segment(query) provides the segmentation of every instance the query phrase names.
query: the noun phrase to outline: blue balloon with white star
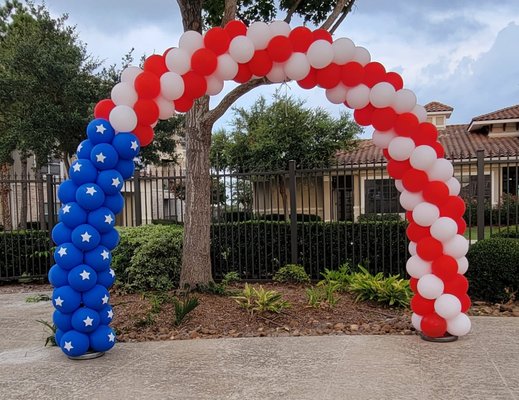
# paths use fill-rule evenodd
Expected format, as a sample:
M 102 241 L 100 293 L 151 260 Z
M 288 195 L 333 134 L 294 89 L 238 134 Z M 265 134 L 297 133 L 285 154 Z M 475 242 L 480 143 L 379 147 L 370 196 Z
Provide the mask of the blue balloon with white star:
M 115 132 L 109 121 L 99 118 L 93 120 L 88 124 L 87 129 L 87 135 L 89 139 L 92 143 L 94 145 L 101 143 L 111 143 L 114 137 Z
M 135 170 L 135 166 L 133 160 L 130 160 L 120 159 L 116 165 L 115 168 L 121 174 L 124 179 L 125 180 L 130 179 L 133 175 Z
M 69 175 L 75 184 L 79 186 L 85 183 L 94 182 L 96 181 L 98 173 L 97 169 L 89 159 L 79 159 L 73 162 L 69 170 Z
M 75 228 L 72 232 L 72 243 L 79 249 L 84 251 L 88 251 L 94 249 L 99 245 L 101 237 L 98 231 L 92 226 L 88 224 L 83 224 Z
M 60 330 L 64 332 L 66 332 L 72 329 L 72 314 L 66 314 L 58 310 L 55 310 L 53 314 L 53 322 L 56 327 Z
M 63 222 L 59 222 L 59 223 L 55 225 L 52 231 L 52 240 L 53 240 L 55 244 L 59 245 L 66 242 L 70 242 L 71 238 L 72 230 L 66 226 Z
M 115 214 L 109 209 L 105 207 L 101 207 L 89 213 L 87 220 L 89 224 L 93 226 L 100 234 L 105 233 L 111 230 L 115 225 Z
M 78 309 L 82 301 L 82 297 L 80 293 L 69 286 L 62 286 L 54 289 L 52 296 L 52 302 L 56 310 L 58 310 L 66 314 L 71 313 Z
M 139 154 L 140 148 L 140 142 L 138 138 L 134 134 L 128 133 L 119 133 L 113 138 L 112 144 L 118 153 L 121 159 L 131 160 Z
M 56 329 L 54 339 L 55 337 L 55 342 L 58 347 L 59 345 L 62 337 L 65 332 L 59 329 Z
M 100 310 L 108 304 L 110 296 L 108 290 L 104 287 L 100 285 L 96 285 L 96 286 L 88 291 L 82 293 L 82 301 L 85 306 L 92 309 L 96 310 Z
M 58 188 L 58 198 L 62 204 L 71 202 L 75 202 L 75 193 L 78 187 L 72 180 L 68 179 L 61 183 Z
M 115 272 L 110 268 L 98 273 L 97 278 L 97 283 L 103 286 L 108 289 L 110 289 L 114 283 L 115 281 Z
M 120 235 L 118 231 L 116 229 L 112 229 L 112 230 L 106 233 L 101 235 L 101 240 L 100 245 L 105 246 L 108 250 L 112 250 L 116 248 L 119 243 L 120 239 Z
M 98 312 L 94 310 L 90 309 L 86 307 L 81 307 L 72 314 L 71 322 L 74 329 L 80 332 L 85 333 L 89 333 L 94 331 L 99 326 L 100 322 L 100 318 Z
M 94 332 L 89 335 L 90 346 L 94 351 L 101 352 L 107 351 L 111 349 L 115 345 L 116 339 L 115 333 L 113 329 L 106 325 L 100 325 Z
M 54 254 L 54 260 L 62 269 L 69 270 L 82 263 L 83 261 L 83 252 L 79 249 L 72 243 L 64 243 L 56 247 Z
M 50 269 L 48 275 L 49 282 L 50 282 L 53 287 L 57 288 L 63 286 L 68 285 L 68 271 L 62 268 L 57 264 L 54 264 Z
M 98 184 L 105 193 L 105 195 L 113 195 L 119 193 L 123 187 L 124 182 L 124 178 L 122 176 L 117 170 L 113 169 L 101 171 L 98 175 L 96 183 Z
M 75 267 L 69 272 L 68 277 L 68 282 L 71 287 L 75 290 L 82 292 L 87 291 L 91 289 L 96 285 L 98 277 L 96 271 L 88 265 L 82 264 Z
M 86 210 L 81 207 L 76 201 L 67 203 L 60 208 L 59 213 L 59 221 L 63 222 L 67 227 L 72 229 L 86 222 L 88 214 Z
M 76 200 L 78 204 L 86 210 L 94 210 L 102 206 L 105 201 L 105 195 L 103 191 L 97 184 L 93 183 L 82 184 L 77 190 L 76 193 Z
M 82 333 L 75 330 L 70 330 L 62 335 L 59 345 L 62 351 L 68 356 L 75 357 L 80 356 L 86 353 L 90 347 L 90 343 L 88 335 Z
M 124 206 L 124 198 L 122 194 L 120 193 L 115 193 L 117 194 L 106 196 L 105 197 L 105 202 L 104 200 L 103 206 L 108 208 L 116 215 L 120 213 L 123 210 Z
M 102 143 L 94 146 L 91 152 L 90 159 L 95 166 L 100 170 L 107 170 L 112 169 L 116 166 L 119 159 L 118 153 L 112 145 L 107 143 Z
M 90 140 L 86 139 L 87 140 L 84 140 L 78 145 L 76 153 L 78 159 L 90 159 L 90 157 L 91 151 L 94 146 Z
M 108 305 L 99 310 L 100 322 L 101 325 L 108 325 L 112 322 L 113 318 L 113 309 L 111 305 Z
M 101 272 L 109 269 L 112 258 L 111 252 L 105 247 L 101 245 L 90 251 L 84 253 L 84 260 L 86 264 L 90 266 L 98 272 Z

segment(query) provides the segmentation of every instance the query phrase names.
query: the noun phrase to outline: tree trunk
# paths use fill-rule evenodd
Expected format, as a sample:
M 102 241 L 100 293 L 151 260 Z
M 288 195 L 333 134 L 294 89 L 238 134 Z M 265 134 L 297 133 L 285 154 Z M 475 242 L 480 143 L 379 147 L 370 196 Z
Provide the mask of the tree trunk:
M 39 218 L 40 230 L 46 230 L 45 211 L 44 192 L 44 188 L 43 175 L 40 166 L 37 166 L 35 171 L 36 179 L 37 194 L 38 214 Z
M 287 203 L 287 195 L 285 177 L 284 175 L 279 175 L 278 178 L 278 189 L 282 199 L 283 207 L 283 211 L 285 220 L 289 220 L 289 215 Z
M 28 178 L 27 167 L 27 158 L 22 156 L 21 161 L 21 186 L 20 184 L 21 190 L 21 196 L 20 215 L 20 219 L 19 224 L 21 229 L 27 229 L 28 201 L 28 186 L 27 182 Z
M 0 200 L 1 222 L 5 230 L 12 230 L 12 224 L 9 200 L 10 189 L 10 185 L 8 181 L 9 177 L 9 164 L 5 163 L 0 166 Z

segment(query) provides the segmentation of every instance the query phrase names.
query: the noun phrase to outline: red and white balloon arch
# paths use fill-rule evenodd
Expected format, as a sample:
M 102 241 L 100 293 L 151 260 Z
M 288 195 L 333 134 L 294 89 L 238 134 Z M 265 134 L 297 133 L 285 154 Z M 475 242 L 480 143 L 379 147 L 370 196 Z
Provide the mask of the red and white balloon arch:
M 470 331 L 471 323 L 466 313 L 471 303 L 467 294 L 468 283 L 464 275 L 468 267 L 467 259 L 468 241 L 462 236 L 466 228 L 463 218 L 465 207 L 459 195 L 461 185 L 453 175 L 453 166 L 444 156 L 444 149 L 437 139 L 438 133 L 434 125 L 426 122 L 426 110 L 417 103 L 416 95 L 404 86 L 400 74 L 386 71 L 380 63 L 371 61 L 371 56 L 365 48 L 357 46 L 348 38 L 333 39 L 327 31 L 320 29 L 312 31 L 305 27 L 292 28 L 281 20 L 270 24 L 255 22 L 248 27 L 239 21 L 232 21 L 223 28 L 216 27 L 203 34 L 189 30 L 180 37 L 179 47 L 169 49 L 162 55 L 152 55 L 146 59 L 143 68 L 129 67 L 123 71 L 120 82 L 112 89 L 111 98 L 100 101 L 95 108 L 95 117 L 108 119 L 116 131 L 135 133 L 144 147 L 153 141 L 153 128 L 159 119 L 168 119 L 178 112 L 188 112 L 196 98 L 206 95 L 216 95 L 223 89 L 224 81 L 231 80 L 242 83 L 258 77 L 265 77 L 272 82 L 296 81 L 302 88 L 311 89 L 317 86 L 325 89 L 327 99 L 333 104 L 343 104 L 354 110 L 354 118 L 359 125 L 374 126 L 373 143 L 383 151 L 387 161 L 387 172 L 396 182 L 402 207 L 407 210 L 409 247 L 410 257 L 406 264 L 414 294 L 411 305 L 413 311 L 412 322 L 416 329 L 431 337 L 439 337 L 448 334 L 461 337 Z

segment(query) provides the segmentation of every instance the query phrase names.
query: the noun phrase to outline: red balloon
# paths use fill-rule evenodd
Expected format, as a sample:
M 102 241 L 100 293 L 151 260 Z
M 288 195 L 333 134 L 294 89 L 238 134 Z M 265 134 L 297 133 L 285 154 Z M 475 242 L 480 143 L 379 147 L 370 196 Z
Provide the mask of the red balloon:
M 107 120 L 109 119 L 109 115 L 112 110 L 115 106 L 115 105 L 111 99 L 106 99 L 99 101 L 96 105 L 94 109 L 94 114 L 95 118 L 102 118 Z
M 279 35 L 271 39 L 267 47 L 267 50 L 271 58 L 275 62 L 282 63 L 288 60 L 292 54 L 293 50 L 292 44 L 288 37 L 283 36 Z
M 204 36 L 204 46 L 208 49 L 214 52 L 216 56 L 223 54 L 228 50 L 230 43 L 230 38 L 228 32 L 224 29 L 220 27 L 212 27 Z
M 449 196 L 449 189 L 447 185 L 443 182 L 439 181 L 431 181 L 424 187 L 422 195 L 427 202 L 440 206 L 444 204 L 448 200 Z
M 454 278 L 444 283 L 444 293 L 452 294 L 459 298 L 463 295 L 467 293 L 469 285 L 468 281 L 466 277 L 460 274 L 456 274 Z
M 471 306 L 471 301 L 470 297 L 466 294 L 464 294 L 459 297 L 459 299 L 462 305 L 461 312 L 466 313 L 469 309 Z
M 314 88 L 317 84 L 317 80 L 316 69 L 312 68 L 311 69 L 309 73 L 306 77 L 301 80 L 297 81 L 298 85 L 303 88 L 306 89 L 310 89 Z
M 438 132 L 436 127 L 433 124 L 426 122 L 419 124 L 417 130 L 412 134 L 412 138 L 417 146 L 422 145 L 428 145 L 432 146 L 436 141 L 438 136 Z
M 407 170 L 404 174 L 402 178 L 402 183 L 406 190 L 413 192 L 418 192 L 423 190 L 428 183 L 428 178 L 427 174 L 423 171 L 412 168 L 412 169 Z
M 367 105 L 367 106 L 361 109 L 357 109 L 355 110 L 353 115 L 355 120 L 359 125 L 363 126 L 367 126 L 372 124 L 373 115 L 375 110 L 375 108 L 370 104 Z
M 375 129 L 381 131 L 386 131 L 394 127 L 396 119 L 396 114 L 394 110 L 390 107 L 384 108 L 376 108 L 373 113 L 372 120 L 372 124 Z
M 432 263 L 432 272 L 441 279 L 445 282 L 453 279 L 457 276 L 458 266 L 457 262 L 453 257 L 446 255 L 442 255 L 434 260 Z
M 417 253 L 419 257 L 426 261 L 432 261 L 442 255 L 443 247 L 441 242 L 431 237 L 426 237 L 421 239 L 421 240 L 417 242 Z
M 386 160 L 392 160 L 392 159 L 387 148 L 383 149 L 382 148 L 382 152 Z
M 415 222 L 414 221 L 412 214 L 412 211 L 406 211 L 405 213 L 405 217 L 407 221 L 411 222 Z
M 175 110 L 179 112 L 185 112 L 189 111 L 192 107 L 195 101 L 191 98 L 186 96 L 182 96 L 182 97 L 178 99 L 173 102 L 174 104 Z
M 465 201 L 464 203 L 463 199 L 457 196 L 449 196 L 447 200 L 440 209 L 440 216 L 444 217 L 448 217 L 456 220 L 460 218 L 464 215 L 466 208 Z
M 405 172 L 411 168 L 412 168 L 410 164 L 409 160 L 402 161 L 390 160 L 389 159 L 387 166 L 387 171 L 390 176 L 395 179 L 402 179 Z
M 233 21 L 228 22 L 224 28 L 228 35 L 231 40 L 236 37 L 239 36 L 245 36 L 247 32 L 247 28 L 245 24 L 241 21 L 237 20 L 233 20 Z
M 133 132 L 137 137 L 139 140 L 141 147 L 144 147 L 148 145 L 152 142 L 154 137 L 154 133 L 153 128 L 150 127 L 152 126 L 138 125 L 133 131 Z
M 435 143 L 431 144 L 431 147 L 433 147 L 437 154 L 438 159 L 439 158 L 443 158 L 445 155 L 445 151 L 442 144 L 438 142 L 433 142 Z
M 150 125 L 154 123 L 158 120 L 159 116 L 159 109 L 157 105 L 153 100 L 145 99 L 140 99 L 134 104 L 133 108 L 137 116 L 139 125 Z
M 345 86 L 352 87 L 359 85 L 363 81 L 365 72 L 361 64 L 357 62 L 349 62 L 341 67 L 341 79 Z
M 273 62 L 266 50 L 256 50 L 253 57 L 248 64 L 248 66 L 252 74 L 259 77 L 262 77 L 266 75 L 272 70 Z
M 383 65 L 377 62 L 371 62 L 364 66 L 365 75 L 363 81 L 364 84 L 371 88 L 378 83 L 383 82 L 386 74 L 385 69 Z
M 216 70 L 217 66 L 217 58 L 214 52 L 208 49 L 202 48 L 194 52 L 191 58 L 191 67 L 194 72 L 202 76 L 210 75 Z
M 457 234 L 463 235 L 465 233 L 467 226 L 466 221 L 462 218 L 460 218 L 456 220 L 456 221 L 458 228 Z
M 418 279 L 411 277 L 409 280 L 409 284 L 411 289 L 413 292 L 414 293 L 418 293 L 417 287 Z
M 385 76 L 384 80 L 392 85 L 397 91 L 402 89 L 404 85 L 402 77 L 397 73 L 395 72 L 390 72 L 385 75 Z
M 239 83 L 244 83 L 249 81 L 252 77 L 252 73 L 250 69 L 247 64 L 238 64 L 238 72 L 236 76 L 235 76 L 233 80 Z
M 410 137 L 414 134 L 418 127 L 419 122 L 417 117 L 411 113 L 405 113 L 398 116 L 395 122 L 394 129 L 399 136 Z
M 182 77 L 184 81 L 185 89 L 184 91 L 185 95 L 193 99 L 196 99 L 203 96 L 207 89 L 207 84 L 206 80 L 202 76 L 198 74 L 193 71 L 190 71 L 185 74 Z
M 134 85 L 135 89 L 139 96 L 139 98 L 146 99 L 153 99 L 160 95 L 160 80 L 158 76 L 150 72 L 144 71 L 135 78 Z
M 330 89 L 336 87 L 339 83 L 341 79 L 341 67 L 335 63 L 331 63 L 331 64 L 327 66 L 322 69 L 317 70 L 316 76 L 317 78 L 317 82 L 319 86 L 326 89 Z
M 435 338 L 444 336 L 447 330 L 447 321 L 435 313 L 431 313 L 423 316 L 421 323 L 421 329 L 424 335 Z
M 410 241 L 417 242 L 418 242 L 422 239 L 430 236 L 430 231 L 429 227 L 423 227 L 419 225 L 414 222 L 411 222 L 408 226 L 406 230 L 407 237 L 408 237 Z
M 160 77 L 160 76 L 165 73 L 169 71 L 166 65 L 164 56 L 154 54 L 147 58 L 144 63 L 143 67 L 144 71 L 150 72 Z
M 289 39 L 291 40 L 294 52 L 300 52 L 305 53 L 313 42 L 314 41 L 312 31 L 306 27 L 297 27 L 291 31 L 289 35 Z
M 423 298 L 420 294 L 415 294 L 411 300 L 411 309 L 417 314 L 423 316 L 430 314 L 434 312 L 434 304 L 435 300 L 431 300 Z
M 312 32 L 313 38 L 314 41 L 321 40 L 325 40 L 329 42 L 329 43 L 333 43 L 333 39 L 332 36 L 327 30 L 319 28 L 320 29 L 317 29 Z

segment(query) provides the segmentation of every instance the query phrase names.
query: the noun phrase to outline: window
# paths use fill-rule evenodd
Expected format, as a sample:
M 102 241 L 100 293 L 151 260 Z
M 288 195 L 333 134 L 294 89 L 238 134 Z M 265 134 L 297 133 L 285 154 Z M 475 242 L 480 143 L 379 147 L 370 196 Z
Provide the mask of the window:
M 509 167 L 503 167 L 502 172 L 502 193 L 506 194 L 519 195 L 519 183 L 518 179 L 519 173 L 519 166 L 511 166 Z
M 399 194 L 395 186 L 393 179 L 371 179 L 365 181 L 365 213 L 395 213 L 404 212 L 403 208 L 400 205 L 398 200 Z
M 45 175 L 49 174 L 55 176 L 61 176 L 61 161 L 57 159 L 51 158 L 53 159 L 49 159 L 49 161 L 47 165 L 42 166 L 41 171 L 42 174 Z
M 464 175 L 455 177 L 460 181 L 461 186 L 460 195 L 463 199 L 468 200 L 477 200 L 478 186 L 478 177 L 475 175 Z M 490 201 L 491 199 L 491 175 L 484 175 L 484 199 Z

